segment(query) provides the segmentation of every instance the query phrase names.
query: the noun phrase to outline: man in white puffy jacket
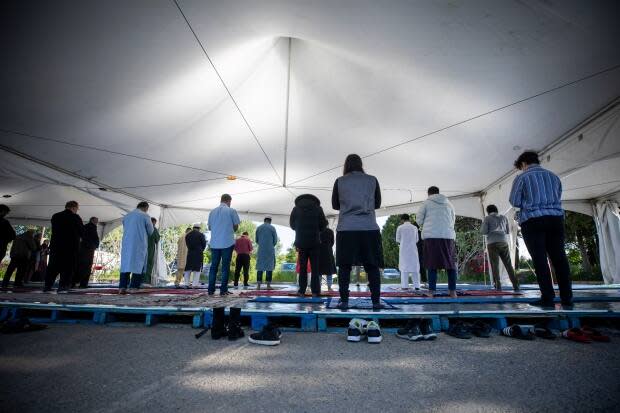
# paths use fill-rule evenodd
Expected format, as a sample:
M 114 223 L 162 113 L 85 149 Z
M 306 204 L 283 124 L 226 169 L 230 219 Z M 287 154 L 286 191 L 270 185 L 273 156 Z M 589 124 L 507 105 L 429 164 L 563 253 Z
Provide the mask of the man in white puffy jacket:
M 429 291 L 429 296 L 433 296 L 436 289 L 437 269 L 446 269 L 448 276 L 448 285 L 450 297 L 456 298 L 456 281 L 457 275 L 455 233 L 454 227 L 456 215 L 453 206 L 445 196 L 439 193 L 439 188 L 432 186 L 428 189 L 428 198 L 423 204 L 416 215 L 418 224 L 422 226 L 422 237 L 424 241 L 424 264 L 428 271 Z

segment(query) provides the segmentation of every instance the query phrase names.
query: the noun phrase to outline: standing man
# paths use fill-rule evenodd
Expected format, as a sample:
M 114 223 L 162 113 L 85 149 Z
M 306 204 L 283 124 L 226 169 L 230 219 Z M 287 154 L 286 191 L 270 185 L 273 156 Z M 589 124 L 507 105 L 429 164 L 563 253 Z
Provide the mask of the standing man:
M 275 247 L 278 241 L 277 233 L 275 227 L 271 225 L 272 219 L 270 216 L 264 218 L 264 223 L 257 228 L 256 233 L 255 240 L 258 246 L 256 267 L 257 273 L 257 289 L 260 290 L 262 281 L 262 277 L 264 270 L 266 273 L 267 290 L 271 290 L 272 275 L 275 268 L 276 259 L 275 254 Z
M 481 233 L 486 236 L 489 257 L 495 290 L 501 290 L 501 283 L 499 271 L 499 259 L 501 259 L 509 275 L 514 291 L 519 291 L 519 284 L 510 257 L 510 249 L 508 243 L 508 236 L 510 232 L 508 220 L 505 216 L 498 213 L 498 208 L 494 205 L 488 205 L 486 209 L 488 215 L 485 218 L 481 227 Z
M 0 204 L 0 262 L 5 258 L 8 244 L 16 238 L 16 234 L 12 226 L 9 221 L 4 218 L 10 212 L 10 208 L 4 204 Z
M 155 257 L 157 249 L 157 245 L 160 240 L 160 235 L 158 230 L 155 226 L 157 222 L 156 218 L 151 218 L 151 222 L 153 226 L 153 232 L 149 235 L 148 239 L 148 243 L 147 264 L 146 271 L 142 281 L 144 283 L 150 284 L 152 281 L 152 273 L 154 265 Z
M 95 251 L 99 246 L 100 241 L 97 229 L 98 221 L 98 217 L 91 217 L 88 224 L 84 225 L 84 235 L 82 238 L 80 246 L 79 255 L 78 270 L 72 284 L 74 286 L 79 283 L 80 288 L 87 288 L 92 269 Z
M 238 283 L 241 271 L 243 268 L 244 280 L 244 290 L 249 286 L 249 272 L 251 256 L 253 249 L 252 241 L 249 238 L 248 232 L 243 232 L 242 236 L 235 241 L 234 249 L 237 255 L 236 258 L 234 281 L 234 288 L 238 288 Z
M 188 251 L 186 241 L 186 235 L 192 231 L 192 228 L 186 228 L 185 233 L 178 238 L 177 245 L 177 259 L 176 257 L 177 265 L 177 273 L 175 279 L 175 288 L 180 288 L 180 282 L 183 277 L 185 268 Z M 186 286 L 188 285 L 186 282 Z
M 211 233 L 210 247 L 212 260 L 209 275 L 208 294 L 213 295 L 215 291 L 215 285 L 218 268 L 221 260 L 222 264 L 220 294 L 222 296 L 233 294 L 228 291 L 228 281 L 233 248 L 235 243 L 234 234 L 238 228 L 240 223 L 239 217 L 236 211 L 230 207 L 232 198 L 228 193 L 221 196 L 221 202 L 219 206 L 211 211 L 208 218 L 208 226 Z
M 435 293 L 438 269 L 445 269 L 448 276 L 448 283 L 449 295 L 452 299 L 457 297 L 456 290 L 457 269 L 456 260 L 456 233 L 454 228 L 456 216 L 454 209 L 448 198 L 441 194 L 439 188 L 435 186 L 430 186 L 427 191 L 428 197 L 419 210 L 417 216 L 418 222 L 422 227 L 422 235 L 424 239 L 424 265 L 427 270 L 429 289 L 428 296 L 432 297 Z
M 14 287 L 22 287 L 24 279 L 29 268 L 30 261 L 37 248 L 33 235 L 34 235 L 34 230 L 28 230 L 17 237 L 13 242 L 10 252 L 10 256 L 11 260 L 4 275 L 2 283 L 2 289 L 6 290 L 13 272 L 16 270 L 16 275 L 14 285 Z
M 147 213 L 150 205 L 146 202 L 142 201 L 137 205 L 136 209 L 126 215 L 122 220 L 123 228 L 123 235 L 121 249 L 121 262 L 119 288 L 119 294 L 126 294 L 128 285 L 132 288 L 140 288 L 142 275 L 146 269 L 148 246 L 148 237 L 153 233 L 154 229 L 150 218 Z
M 200 230 L 200 224 L 195 224 L 192 230 L 185 237 L 185 242 L 187 246 L 187 255 L 185 265 L 184 277 L 187 288 L 198 287 L 200 286 L 200 277 L 202 269 L 204 257 L 203 254 L 207 244 L 205 236 Z
M 57 293 L 67 293 L 72 281 L 74 274 L 77 269 L 80 240 L 84 235 L 84 226 L 80 217 L 77 213 L 79 209 L 79 204 L 75 201 L 70 201 L 66 203 L 64 211 L 54 214 L 51 219 L 51 227 L 52 232 L 50 246 L 50 258 L 47 272 L 45 278 L 45 283 L 44 292 L 51 291 L 57 276 L 60 272 L 60 279 Z
M 402 214 L 400 218 L 401 225 L 396 229 L 396 242 L 400 245 L 399 258 L 399 268 L 401 275 L 401 287 L 408 290 L 409 284 L 409 276 L 411 275 L 412 280 L 415 290 L 420 290 L 420 269 L 417 246 L 418 240 L 418 230 L 415 226 L 411 224 L 409 214 Z
M 559 177 L 548 170 L 542 168 L 536 152 L 526 151 L 519 156 L 513 166 L 523 172 L 515 178 L 511 191 L 509 201 L 512 206 L 519 209 L 517 217 L 526 246 L 532 258 L 541 294 L 541 300 L 533 304 L 545 307 L 553 307 L 555 295 L 550 271 L 547 259 L 548 255 L 555 270 L 561 298 L 562 306 L 572 307 L 572 288 L 569 266 L 565 251 L 564 212 L 561 204 L 562 186 Z

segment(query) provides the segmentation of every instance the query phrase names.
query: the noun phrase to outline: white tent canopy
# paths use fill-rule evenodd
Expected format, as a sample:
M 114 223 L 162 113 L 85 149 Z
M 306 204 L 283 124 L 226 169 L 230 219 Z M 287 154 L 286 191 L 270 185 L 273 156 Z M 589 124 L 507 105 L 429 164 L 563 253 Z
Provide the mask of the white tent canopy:
M 16 222 L 44 222 L 70 198 L 80 201 L 82 217 L 97 216 L 110 227 L 141 199 L 155 204 L 150 213 L 161 218 L 163 226 L 202 221 L 224 192 L 233 194 L 233 204 L 246 218 L 259 219 L 270 213 L 278 223 L 285 223 L 296 195 L 310 191 L 320 198 L 327 213 L 331 215 L 331 189 L 347 153 L 364 155 L 366 170 L 379 178 L 383 192 L 383 214 L 412 210 L 425 198 L 425 188 L 434 184 L 453 199 L 459 215 L 482 216 L 482 204 L 493 202 L 506 209 L 512 162 L 523 148 L 545 152 L 545 165 L 564 176 L 566 207 L 592 214 L 591 199 L 617 198 L 620 185 L 620 117 L 617 105 L 620 94 L 620 25 L 616 24 L 619 8 L 617 1 L 495 1 L 381 2 L 357 0 L 321 1 L 179 1 L 180 10 L 173 1 L 74 1 L 46 2 L 16 1 L 6 4 L 0 20 L 0 31 L 4 39 L 0 109 L 0 191 Z

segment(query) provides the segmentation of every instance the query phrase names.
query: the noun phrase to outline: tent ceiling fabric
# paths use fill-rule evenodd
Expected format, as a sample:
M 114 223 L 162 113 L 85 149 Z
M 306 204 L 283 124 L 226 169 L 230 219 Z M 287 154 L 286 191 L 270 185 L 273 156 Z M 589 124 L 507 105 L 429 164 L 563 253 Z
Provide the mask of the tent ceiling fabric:
M 69 198 L 79 200 L 83 216 L 98 215 L 103 221 L 114 221 L 143 198 L 168 206 L 164 226 L 203 220 L 224 191 L 233 194 L 233 207 L 255 220 L 268 213 L 284 224 L 296 195 L 313 191 L 331 215 L 331 188 L 347 153 L 365 155 L 365 169 L 380 179 L 385 207 L 380 214 L 406 210 L 424 199 L 427 186 L 438 185 L 448 196 L 456 196 L 457 214 L 480 216 L 479 198 L 461 198 L 487 189 L 487 198 L 506 203 L 504 191 L 488 187 L 508 172 L 521 147 L 542 150 L 620 96 L 620 7 L 617 1 L 580 2 L 504 1 L 391 2 L 389 6 L 373 1 L 178 1 L 235 102 L 231 98 L 173 1 L 4 1 L 0 31 L 4 39 L 0 102 L 0 194 L 16 194 L 3 201 L 12 207 L 14 217 L 43 219 L 60 209 Z M 616 153 L 620 135 L 617 111 L 596 123 L 599 129 L 585 133 L 600 145 L 584 153 L 582 141 L 571 141 L 563 163 L 556 159 L 549 166 L 562 173 L 580 164 L 584 166 L 565 179 L 566 200 L 591 199 L 614 190 L 620 178 Z M 486 112 L 492 113 L 452 127 L 446 127 Z M 286 160 L 286 188 L 282 187 Z M 113 190 L 99 191 L 99 183 Z M 60 173 L 53 165 L 74 175 Z M 160 216 L 158 207 L 150 214 Z

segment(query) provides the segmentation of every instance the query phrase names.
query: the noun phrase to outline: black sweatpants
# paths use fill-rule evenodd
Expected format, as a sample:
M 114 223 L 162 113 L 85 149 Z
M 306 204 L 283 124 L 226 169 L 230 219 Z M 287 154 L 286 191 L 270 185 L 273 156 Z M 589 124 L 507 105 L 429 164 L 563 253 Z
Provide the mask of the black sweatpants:
M 23 280 L 26 273 L 29 267 L 30 260 L 26 258 L 13 257 L 10 261 L 3 278 L 2 284 L 2 288 L 7 288 L 11 277 L 13 273 L 16 269 L 16 275 L 15 279 L 14 286 L 19 286 L 23 285 Z
M 310 248 L 299 248 L 299 255 L 300 266 L 299 279 L 299 292 L 304 294 L 307 288 L 308 278 L 307 265 L 309 259 L 311 268 L 311 290 L 313 295 L 317 295 L 320 294 L 321 285 L 320 262 L 319 263 L 320 255 L 320 245 Z
M 244 286 L 247 286 L 249 282 L 249 272 L 251 256 L 248 254 L 237 254 L 235 265 L 234 282 L 234 286 L 238 286 L 241 271 L 243 268 L 243 280 Z
M 379 266 L 367 263 L 363 265 L 368 277 L 370 292 L 371 290 L 371 296 L 372 302 L 377 304 L 380 303 L 380 292 L 381 280 Z M 338 270 L 338 280 L 340 296 L 340 301 L 349 301 L 349 292 L 350 276 L 352 268 L 352 265 L 348 264 L 340 264 Z
M 547 258 L 548 256 L 555 270 L 562 303 L 567 304 L 572 303 L 572 285 L 570 277 L 570 269 L 565 250 L 565 239 L 564 218 L 560 216 L 545 216 L 529 219 L 521 224 L 521 230 L 524 240 L 533 262 L 541 294 L 541 300 L 548 304 L 552 304 L 555 297 L 552 278 Z

